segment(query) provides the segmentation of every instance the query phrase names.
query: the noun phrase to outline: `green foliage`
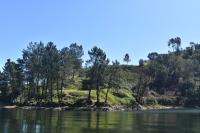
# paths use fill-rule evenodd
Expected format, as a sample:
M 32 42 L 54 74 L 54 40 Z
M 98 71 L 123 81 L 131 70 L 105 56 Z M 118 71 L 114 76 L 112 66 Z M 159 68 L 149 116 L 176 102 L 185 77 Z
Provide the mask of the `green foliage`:
M 108 94 L 108 104 L 113 106 L 114 105 L 124 106 L 133 103 L 133 101 L 135 101 L 134 97 L 132 96 L 130 91 L 126 89 L 122 89 L 118 92 L 112 91 Z M 63 92 L 67 95 L 64 98 L 64 102 L 65 102 L 72 105 L 76 103 L 77 101 L 82 100 L 87 100 L 88 95 L 88 91 L 86 90 L 81 90 L 73 89 L 71 90 L 68 88 Z M 100 95 L 100 102 L 104 102 L 106 95 L 106 93 L 107 89 L 102 89 Z M 96 90 L 92 90 L 91 95 L 91 100 L 95 103 L 97 97 L 96 94 Z M 120 95 L 117 95 L 118 94 Z M 122 96 L 124 97 L 121 97 Z
M 174 106 L 178 104 L 177 101 L 177 97 L 176 97 L 162 96 L 157 98 L 158 104 L 168 106 Z
M 101 49 L 95 46 L 95 47 L 92 48 L 94 49 L 90 49 L 92 50 L 88 52 L 88 53 L 90 57 L 90 58 L 87 62 L 89 65 L 90 63 L 89 78 L 92 80 L 96 90 L 97 96 L 97 106 L 99 106 L 99 104 L 100 98 L 99 100 L 100 92 L 100 88 L 104 86 L 106 77 L 106 72 L 107 66 L 109 62 L 109 60 L 108 60 L 105 52 Z
M 125 60 L 123 61 L 127 63 L 127 64 L 131 61 L 130 57 L 128 53 L 126 53 L 123 60 Z
M 152 96 L 148 97 L 146 97 L 143 99 L 144 105 L 157 105 L 158 103 L 156 98 Z
M 8 59 L 3 69 L 4 70 L 2 74 L 1 75 L 1 85 L 0 89 L 2 97 L 2 100 L 8 102 L 12 103 L 17 97 L 20 93 L 20 90 L 23 89 L 23 84 L 22 86 L 23 79 L 21 78 L 23 78 L 21 69 L 19 65 L 14 62 L 13 62 L 9 59 Z
M 166 54 L 160 54 L 153 52 L 148 55 L 149 60 L 140 60 L 138 66 L 128 65 L 130 59 L 129 53 L 125 54 L 124 61 L 128 64 L 126 65 L 121 65 L 117 60 L 110 64 L 105 52 L 102 49 L 95 46 L 88 52 L 89 56 L 89 59 L 86 63 L 87 67 L 82 67 L 83 60 L 82 57 L 84 53 L 82 45 L 74 43 L 67 47 L 60 49 L 59 50 L 53 42 L 48 42 L 46 45 L 41 42 L 31 42 L 26 49 L 23 50 L 22 55 L 23 58 L 14 62 L 9 59 L 6 62 L 2 72 L 0 72 L 0 100 L 12 103 L 17 101 L 20 103 L 28 104 L 31 100 L 34 104 L 58 102 L 60 105 L 64 102 L 72 104 L 76 102 L 79 104 L 82 98 L 84 99 L 84 103 L 96 101 L 97 105 L 101 102 L 104 102 L 113 105 L 117 104 L 126 105 L 132 104 L 132 101 L 149 105 L 154 104 L 173 105 L 179 103 L 180 99 L 183 104 L 190 104 L 199 105 L 200 101 L 200 44 L 191 42 L 191 46 L 184 49 L 181 48 L 181 37 L 177 37 L 169 40 L 168 45 L 174 50 Z M 157 95 L 149 94 L 154 91 Z M 144 100 L 143 97 L 147 97 Z
M 168 43 L 169 44 L 167 45 L 172 47 L 175 52 L 176 50 L 176 53 L 180 52 L 181 42 L 181 38 L 179 37 L 175 37 L 177 38 L 171 38 Z

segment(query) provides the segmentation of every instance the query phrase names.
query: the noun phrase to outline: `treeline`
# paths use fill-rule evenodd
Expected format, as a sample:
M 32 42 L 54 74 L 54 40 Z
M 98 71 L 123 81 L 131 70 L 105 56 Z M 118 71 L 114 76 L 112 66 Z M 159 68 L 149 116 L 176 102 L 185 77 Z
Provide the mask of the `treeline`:
M 169 54 L 160 54 L 153 52 L 148 55 L 149 60 L 140 60 L 138 66 L 127 65 L 130 61 L 129 53 L 124 55 L 124 60 L 127 64 L 122 66 L 117 60 L 113 61 L 110 61 L 103 50 L 95 46 L 88 52 L 89 56 L 89 60 L 86 61 L 86 65 L 84 68 L 82 56 L 84 55 L 83 47 L 75 43 L 70 45 L 69 47 L 65 47 L 59 50 L 53 42 L 50 42 L 45 45 L 41 42 L 37 43 L 30 43 L 28 47 L 22 51 L 22 58 L 14 62 L 9 59 L 6 62 L 2 72 L 0 72 L 0 100 L 11 103 L 15 102 L 19 98 L 20 103 L 27 104 L 33 99 L 35 100 L 37 104 L 58 102 L 60 104 L 64 104 L 63 98 L 68 98 L 63 91 L 70 85 L 78 82 L 82 85 L 76 87 L 79 89 L 87 89 L 88 93 L 87 102 L 91 104 L 92 103 L 91 96 L 91 91 L 96 89 L 96 104 L 98 107 L 101 103 L 100 98 L 100 93 L 102 89 L 107 89 L 104 103 L 107 103 L 107 99 L 108 95 L 111 90 L 128 89 L 135 98 L 137 103 L 144 104 L 144 97 L 151 98 L 164 96 L 167 98 L 157 101 L 161 104 L 170 104 L 168 97 L 173 97 L 175 99 L 173 104 L 180 105 L 180 104 L 189 105 L 200 105 L 200 44 L 192 42 L 190 44 L 191 46 L 184 49 L 181 48 L 181 38 L 177 37 L 169 40 L 168 45 L 170 48 Z
M 66 97 L 62 90 L 65 88 L 76 82 L 76 80 L 81 80 L 82 87 L 77 88 L 79 89 L 83 88 L 89 90 L 88 102 L 92 102 L 90 94 L 92 89 L 96 89 L 96 93 L 97 99 L 96 105 L 100 105 L 99 104 L 100 89 L 103 87 L 108 88 L 107 93 L 108 94 L 110 89 L 114 87 L 119 89 L 120 83 L 120 77 L 119 62 L 114 60 L 112 68 L 107 66 L 110 62 L 105 53 L 102 49 L 95 47 L 88 52 L 90 59 L 86 62 L 87 66 L 86 69 L 82 67 L 83 60 L 82 57 L 84 53 L 82 45 L 79 45 L 75 43 L 71 44 L 69 47 L 65 47 L 59 50 L 53 42 L 50 42 L 45 45 L 41 42 L 37 43 L 38 42 L 33 43 L 31 42 L 27 48 L 23 50 L 22 55 L 23 59 L 18 59 L 16 63 L 8 59 L 0 75 L 0 100 L 6 102 L 10 103 L 14 103 L 18 102 L 26 105 L 27 104 L 34 99 L 38 105 L 42 103 L 51 103 L 55 102 L 54 97 L 59 104 L 63 104 L 63 97 Z M 130 58 L 126 55 L 124 60 L 128 63 Z M 107 96 L 106 97 L 105 102 L 107 102 Z
M 170 48 L 168 54 L 160 54 L 153 52 L 148 55 L 149 60 L 147 61 L 140 60 L 140 67 L 143 68 L 143 71 L 135 89 L 142 92 L 139 96 L 138 101 L 141 101 L 140 97 L 145 95 L 147 92 L 151 91 L 155 92 L 160 95 L 164 95 L 167 96 L 165 100 L 160 102 L 162 103 L 171 104 L 166 99 L 171 96 L 175 96 L 174 104 L 179 105 L 193 106 L 194 105 L 200 105 L 200 44 L 192 42 L 191 41 L 190 46 L 183 49 L 181 46 L 181 38 L 177 37 L 169 40 L 168 45 Z
M 21 98 L 26 102 L 30 101 L 33 97 L 38 103 L 43 101 L 48 102 L 53 102 L 54 90 L 56 90 L 59 103 L 62 101 L 63 89 L 66 85 L 70 81 L 74 80 L 76 74 L 81 70 L 82 66 L 82 62 L 83 50 L 82 46 L 75 43 L 70 45 L 69 47 L 65 47 L 60 50 L 57 49 L 56 45 L 52 42 L 50 42 L 45 45 L 41 42 L 37 43 L 33 43 L 31 42 L 27 48 L 23 50 L 22 55 L 23 59 L 18 59 L 16 63 L 8 59 L 4 66 L 3 71 L 0 78 L 1 84 L 1 99 L 5 101 L 10 103 L 14 102 L 17 97 L 21 95 Z

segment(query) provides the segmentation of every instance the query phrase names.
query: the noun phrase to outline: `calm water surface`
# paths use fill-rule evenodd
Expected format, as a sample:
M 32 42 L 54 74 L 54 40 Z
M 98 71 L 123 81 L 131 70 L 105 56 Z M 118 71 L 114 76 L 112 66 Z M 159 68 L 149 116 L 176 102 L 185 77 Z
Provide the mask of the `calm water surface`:
M 69 112 L 49 111 L 27 110 L 20 110 L 16 109 L 12 110 L 0 109 L 0 133 L 200 133 L 200 110 L 177 110 L 157 111 L 133 112 Z

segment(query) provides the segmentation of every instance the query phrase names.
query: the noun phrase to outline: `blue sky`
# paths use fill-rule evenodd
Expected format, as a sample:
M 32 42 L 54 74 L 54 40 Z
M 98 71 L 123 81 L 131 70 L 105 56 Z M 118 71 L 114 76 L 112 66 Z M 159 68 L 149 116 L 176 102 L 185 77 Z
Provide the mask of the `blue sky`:
M 132 60 L 131 64 L 137 64 L 140 58 L 145 58 L 151 52 L 156 51 L 160 53 L 166 53 L 169 49 L 167 46 L 167 42 L 170 38 L 178 36 L 182 38 L 184 48 L 191 41 L 198 42 L 200 33 L 200 23 L 199 10 L 200 0 L 55 0 L 16 0 L 0 0 L 0 68 L 2 67 L 8 57 L 14 60 L 20 57 L 22 49 L 26 48 L 30 41 L 41 41 L 45 42 L 52 41 L 60 48 L 67 46 L 71 43 L 76 42 L 83 45 L 85 52 L 84 60 L 88 58 L 87 51 L 89 50 L 95 45 L 105 50 L 109 58 L 113 60 L 116 59 L 122 60 L 125 53 L 129 53 Z

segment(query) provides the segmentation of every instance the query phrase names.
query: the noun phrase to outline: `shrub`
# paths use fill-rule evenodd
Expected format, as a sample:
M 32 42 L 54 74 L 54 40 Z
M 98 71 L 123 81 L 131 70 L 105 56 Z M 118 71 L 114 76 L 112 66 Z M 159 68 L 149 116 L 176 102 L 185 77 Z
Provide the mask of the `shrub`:
M 163 105 L 169 105 L 167 106 L 171 105 L 172 106 L 176 105 L 177 101 L 176 97 L 172 97 L 162 96 L 163 97 L 159 97 L 158 100 L 157 98 L 158 104 Z
M 147 105 L 154 105 L 158 104 L 157 99 L 155 97 L 151 96 L 152 97 L 148 97 L 144 98 L 144 104 Z
M 113 95 L 118 97 L 121 98 L 127 97 L 126 94 L 120 91 L 118 92 L 113 92 Z

